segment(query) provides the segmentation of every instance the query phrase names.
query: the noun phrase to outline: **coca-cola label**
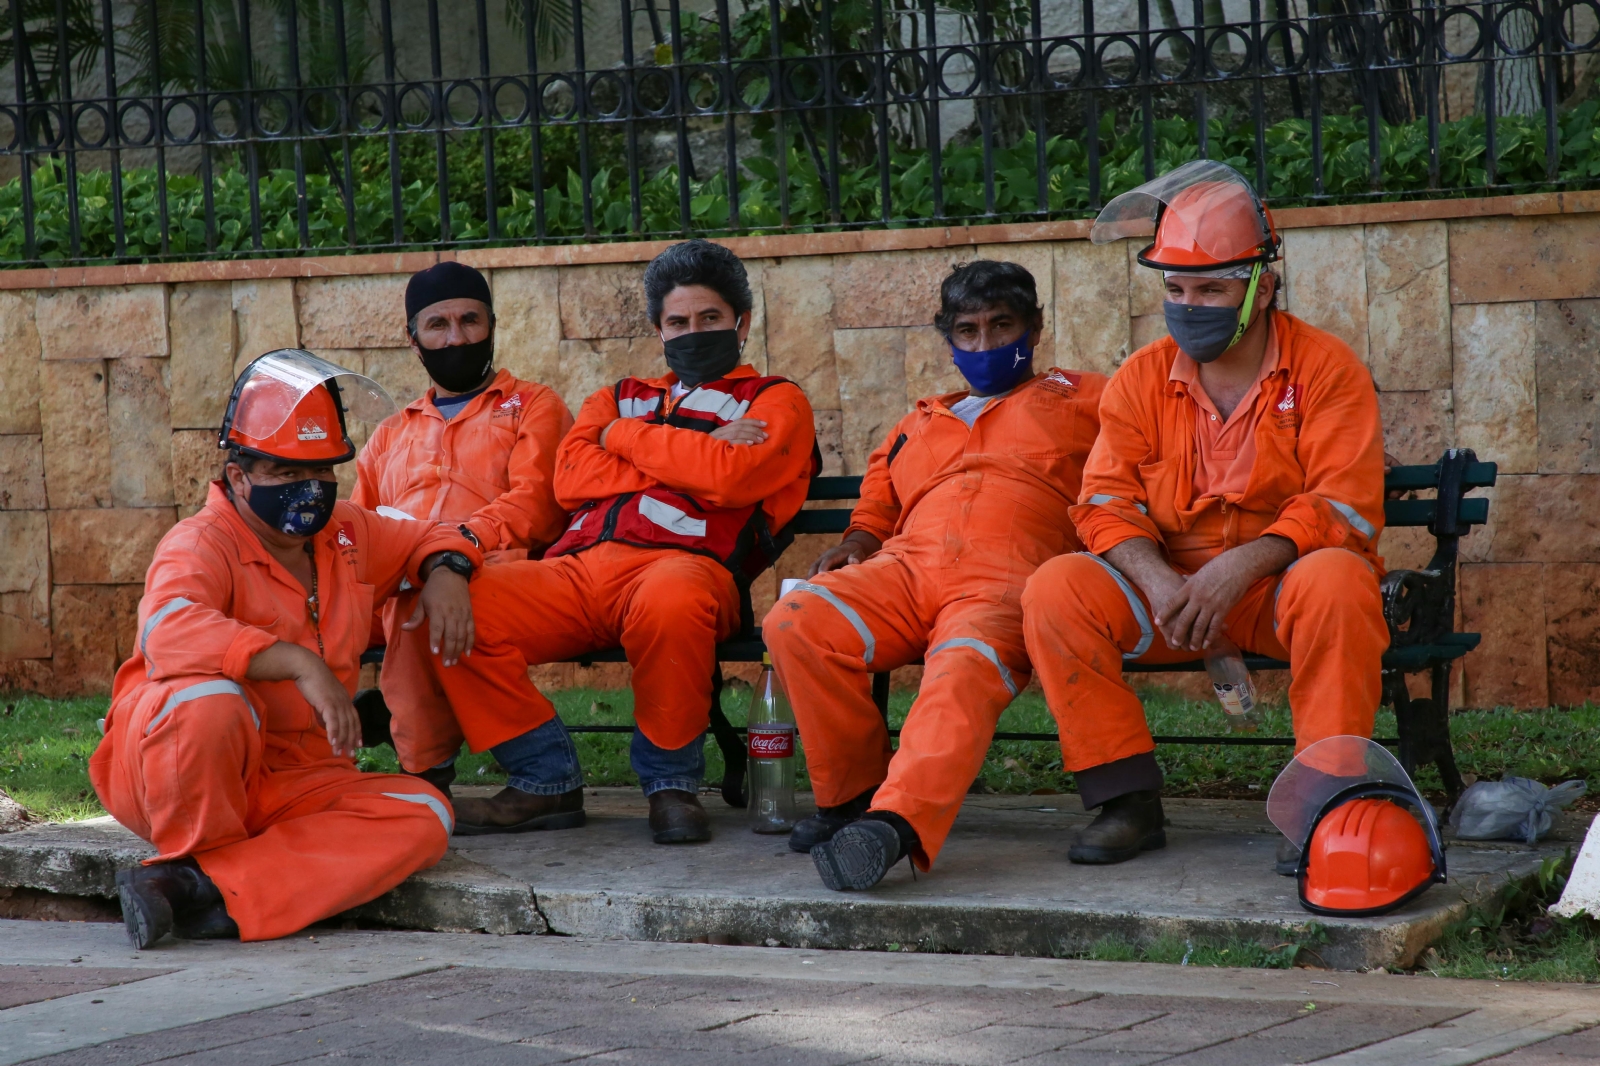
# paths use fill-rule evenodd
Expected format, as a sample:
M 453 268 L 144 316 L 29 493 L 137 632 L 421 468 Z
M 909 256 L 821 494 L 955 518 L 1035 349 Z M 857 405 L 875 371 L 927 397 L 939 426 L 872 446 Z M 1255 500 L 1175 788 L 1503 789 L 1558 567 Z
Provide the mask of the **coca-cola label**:
M 795 753 L 796 728 L 793 724 L 779 723 L 751 725 L 748 730 L 748 753 L 750 758 L 774 760 L 793 757 Z

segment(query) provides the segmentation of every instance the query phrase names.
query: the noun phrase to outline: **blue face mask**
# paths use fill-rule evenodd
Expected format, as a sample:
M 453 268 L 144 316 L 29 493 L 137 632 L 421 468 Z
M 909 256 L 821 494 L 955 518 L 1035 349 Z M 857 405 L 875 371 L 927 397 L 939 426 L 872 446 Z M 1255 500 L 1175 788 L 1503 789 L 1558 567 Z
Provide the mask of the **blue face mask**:
M 294 536 L 309 537 L 321 531 L 331 519 L 338 490 L 338 482 L 308 479 L 282 484 L 252 485 L 248 500 L 249 507 L 262 521 L 277 531 Z
M 1032 362 L 1033 351 L 1030 330 L 1012 344 L 986 351 L 968 352 L 951 346 L 954 364 L 975 392 L 991 396 L 1006 392 L 1033 375 Z

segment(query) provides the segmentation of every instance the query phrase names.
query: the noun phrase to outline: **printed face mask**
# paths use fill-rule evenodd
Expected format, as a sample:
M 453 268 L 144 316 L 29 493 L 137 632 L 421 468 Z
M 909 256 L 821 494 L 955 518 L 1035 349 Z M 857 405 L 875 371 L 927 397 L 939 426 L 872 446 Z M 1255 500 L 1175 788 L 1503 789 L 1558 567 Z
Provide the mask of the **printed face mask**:
M 490 372 L 493 361 L 493 331 L 484 340 L 434 349 L 425 348 L 417 341 L 424 368 L 432 380 L 441 388 L 454 393 L 468 392 L 483 384 Z
M 1032 375 L 1032 357 L 1031 330 L 1011 344 L 985 351 L 967 352 L 951 346 L 953 360 L 957 368 L 975 392 L 987 395 L 994 395 L 1008 391 Z
M 1208 363 L 1218 358 L 1241 339 L 1249 324 L 1250 312 L 1254 305 L 1262 266 L 1256 263 L 1244 299 L 1239 307 L 1190 305 L 1167 302 L 1163 305 L 1164 317 L 1169 332 L 1184 353 L 1198 363 Z
M 338 490 L 338 482 L 306 479 L 282 484 L 251 485 L 248 504 L 252 512 L 273 529 L 292 536 L 309 537 L 322 530 L 331 519 Z
M 733 329 L 690 332 L 662 341 L 666 363 L 683 385 L 690 388 L 724 377 L 739 365 L 740 351 L 737 328 Z

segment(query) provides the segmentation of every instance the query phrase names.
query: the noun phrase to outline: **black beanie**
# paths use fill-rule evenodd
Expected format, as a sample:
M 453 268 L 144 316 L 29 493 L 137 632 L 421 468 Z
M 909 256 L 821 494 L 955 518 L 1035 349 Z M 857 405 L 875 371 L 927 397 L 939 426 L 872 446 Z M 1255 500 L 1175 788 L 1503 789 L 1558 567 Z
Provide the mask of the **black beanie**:
M 492 308 L 492 299 L 489 285 L 483 274 L 468 265 L 453 261 L 444 261 L 415 274 L 409 280 L 405 295 L 405 309 L 407 321 L 411 322 L 420 311 L 433 304 L 446 300 L 463 298 L 479 300 Z

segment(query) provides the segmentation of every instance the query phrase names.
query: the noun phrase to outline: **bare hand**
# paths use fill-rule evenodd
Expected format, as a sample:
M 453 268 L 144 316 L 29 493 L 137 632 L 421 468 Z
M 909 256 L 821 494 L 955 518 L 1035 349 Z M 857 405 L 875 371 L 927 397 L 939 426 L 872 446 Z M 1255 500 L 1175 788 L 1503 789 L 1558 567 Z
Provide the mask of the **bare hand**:
M 744 418 L 720 427 L 709 434 L 712 438 L 736 444 L 751 445 L 764 443 L 768 438 L 765 428 L 767 424 L 764 420 Z
M 1386 478 L 1395 466 L 1401 465 L 1398 459 L 1385 451 L 1384 456 L 1384 472 Z M 1401 499 L 1405 494 L 1405 490 L 1394 489 L 1386 491 L 1386 499 Z
M 881 542 L 875 537 L 857 530 L 848 536 L 838 545 L 823 552 L 812 565 L 808 577 L 864 562 L 881 548 Z
M 325 731 L 334 755 L 353 755 L 362 744 L 360 720 L 349 693 L 323 660 L 308 653 L 303 671 L 294 679 L 297 688 L 310 705 Z
M 1269 535 L 1219 554 L 1187 579 L 1167 603 L 1157 608 L 1155 620 L 1169 646 L 1174 649 L 1202 650 L 1210 647 L 1224 632 L 1227 616 L 1257 580 L 1283 570 L 1298 556 L 1293 541 L 1274 535 Z
M 434 565 L 419 596 L 415 612 L 401 628 L 408 631 L 418 629 L 426 617 L 429 625 L 429 648 L 435 654 L 440 655 L 445 667 L 454 666 L 464 654 L 469 655 L 475 640 L 475 633 L 468 582 L 466 578 L 444 567 Z

